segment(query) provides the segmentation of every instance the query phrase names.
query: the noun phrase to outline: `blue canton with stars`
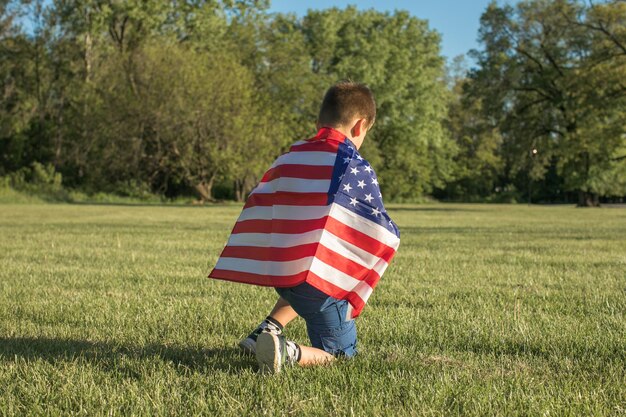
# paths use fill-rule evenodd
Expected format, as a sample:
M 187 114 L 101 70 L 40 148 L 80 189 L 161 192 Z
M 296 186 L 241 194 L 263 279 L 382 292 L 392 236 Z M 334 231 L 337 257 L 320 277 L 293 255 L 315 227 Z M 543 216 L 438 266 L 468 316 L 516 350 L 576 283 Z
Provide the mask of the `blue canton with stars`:
M 376 173 L 368 162 L 360 155 L 351 141 L 347 137 L 344 143 L 340 143 L 329 192 L 329 199 L 345 208 L 382 226 L 400 238 L 400 234 L 396 225 L 390 218 L 385 210 Z

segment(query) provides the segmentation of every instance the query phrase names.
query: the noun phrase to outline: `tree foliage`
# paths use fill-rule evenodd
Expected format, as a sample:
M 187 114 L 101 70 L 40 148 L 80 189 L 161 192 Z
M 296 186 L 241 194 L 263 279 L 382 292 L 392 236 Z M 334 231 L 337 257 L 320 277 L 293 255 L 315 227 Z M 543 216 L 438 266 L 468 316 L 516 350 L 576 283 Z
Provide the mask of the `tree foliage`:
M 425 21 L 401 11 L 389 13 L 354 8 L 313 10 L 302 16 L 268 13 L 268 0 L 189 0 L 170 2 L 151 0 L 7 0 L 0 2 L 0 176 L 37 166 L 52 167 L 63 176 L 63 185 L 91 191 L 149 192 L 171 197 L 193 193 L 203 200 L 227 197 L 241 200 L 252 189 L 270 162 L 296 140 L 312 136 L 323 92 L 333 83 L 347 78 L 367 83 L 376 95 L 379 114 L 362 152 L 378 170 L 384 194 L 395 200 L 416 200 L 429 193 L 442 198 L 470 200 L 521 198 L 527 184 L 536 184 L 528 193 L 538 199 L 557 200 L 578 192 L 581 204 L 595 204 L 600 196 L 626 196 L 625 90 L 626 4 L 617 0 L 589 4 L 576 0 L 525 0 L 514 6 L 490 4 L 482 16 L 479 36 L 483 49 L 473 52 L 476 67 L 466 73 L 460 60 L 447 76 L 437 34 Z
M 516 6 L 491 4 L 481 18 L 480 38 L 485 48 L 475 54 L 479 67 L 470 74 L 469 96 L 482 101 L 481 117 L 492 122 L 492 126 L 498 128 L 503 137 L 502 152 L 510 177 L 523 172 L 533 180 L 543 179 L 553 165 L 562 178 L 565 191 L 578 192 L 580 205 L 596 205 L 598 195 L 625 195 L 622 160 L 625 145 L 626 65 L 626 3 L 614 1 L 589 5 L 573 0 L 534 0 L 521 2 Z

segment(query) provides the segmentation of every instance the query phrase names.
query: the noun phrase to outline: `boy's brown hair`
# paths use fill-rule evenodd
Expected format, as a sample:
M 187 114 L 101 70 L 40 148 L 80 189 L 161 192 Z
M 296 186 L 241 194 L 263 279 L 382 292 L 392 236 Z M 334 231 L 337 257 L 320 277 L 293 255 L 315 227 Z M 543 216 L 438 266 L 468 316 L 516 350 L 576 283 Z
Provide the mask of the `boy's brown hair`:
M 366 121 L 366 127 L 369 128 L 373 125 L 376 115 L 376 106 L 374 97 L 372 91 L 364 84 L 354 82 L 349 80 L 345 80 L 338 83 L 329 88 L 326 92 L 320 108 L 318 119 L 319 126 L 327 126 L 331 127 L 346 126 L 356 118 L 364 118 Z

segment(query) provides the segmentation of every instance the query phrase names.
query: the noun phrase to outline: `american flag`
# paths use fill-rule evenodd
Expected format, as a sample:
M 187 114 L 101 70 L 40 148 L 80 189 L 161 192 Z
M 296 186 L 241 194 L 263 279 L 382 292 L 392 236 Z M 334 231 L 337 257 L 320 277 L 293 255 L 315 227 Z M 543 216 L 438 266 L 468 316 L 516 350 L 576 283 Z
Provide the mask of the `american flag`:
M 394 255 L 399 245 L 399 230 L 384 208 L 377 177 L 371 166 L 357 151 L 353 143 L 341 133 L 331 128 L 322 128 L 314 138 L 294 143 L 288 152 L 276 160 L 250 195 L 234 227 L 228 242 L 209 277 L 264 286 L 291 287 L 306 282 L 332 297 L 348 300 L 352 308 L 352 317 L 358 316 Z

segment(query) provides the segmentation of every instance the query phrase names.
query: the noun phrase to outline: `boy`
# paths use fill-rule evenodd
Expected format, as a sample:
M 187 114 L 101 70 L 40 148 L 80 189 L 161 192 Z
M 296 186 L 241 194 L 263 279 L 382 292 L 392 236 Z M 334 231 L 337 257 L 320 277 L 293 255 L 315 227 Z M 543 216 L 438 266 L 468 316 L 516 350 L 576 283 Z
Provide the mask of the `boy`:
M 365 85 L 344 80 L 326 91 L 319 113 L 316 137 L 293 144 L 289 152 L 279 157 L 265 174 L 258 186 L 253 190 L 210 277 L 276 288 L 279 299 L 267 318 L 247 337 L 238 344 L 243 350 L 256 356 L 262 373 L 280 372 L 284 365 L 298 364 L 303 366 L 327 363 L 338 357 L 353 357 L 356 353 L 356 327 L 354 322 L 397 249 L 399 242 L 399 231 L 384 209 L 376 175 L 369 164 L 357 151 L 375 120 L 376 110 L 373 94 Z M 305 320 L 311 346 L 303 346 L 286 339 L 283 333 L 284 326 L 299 315 Z

